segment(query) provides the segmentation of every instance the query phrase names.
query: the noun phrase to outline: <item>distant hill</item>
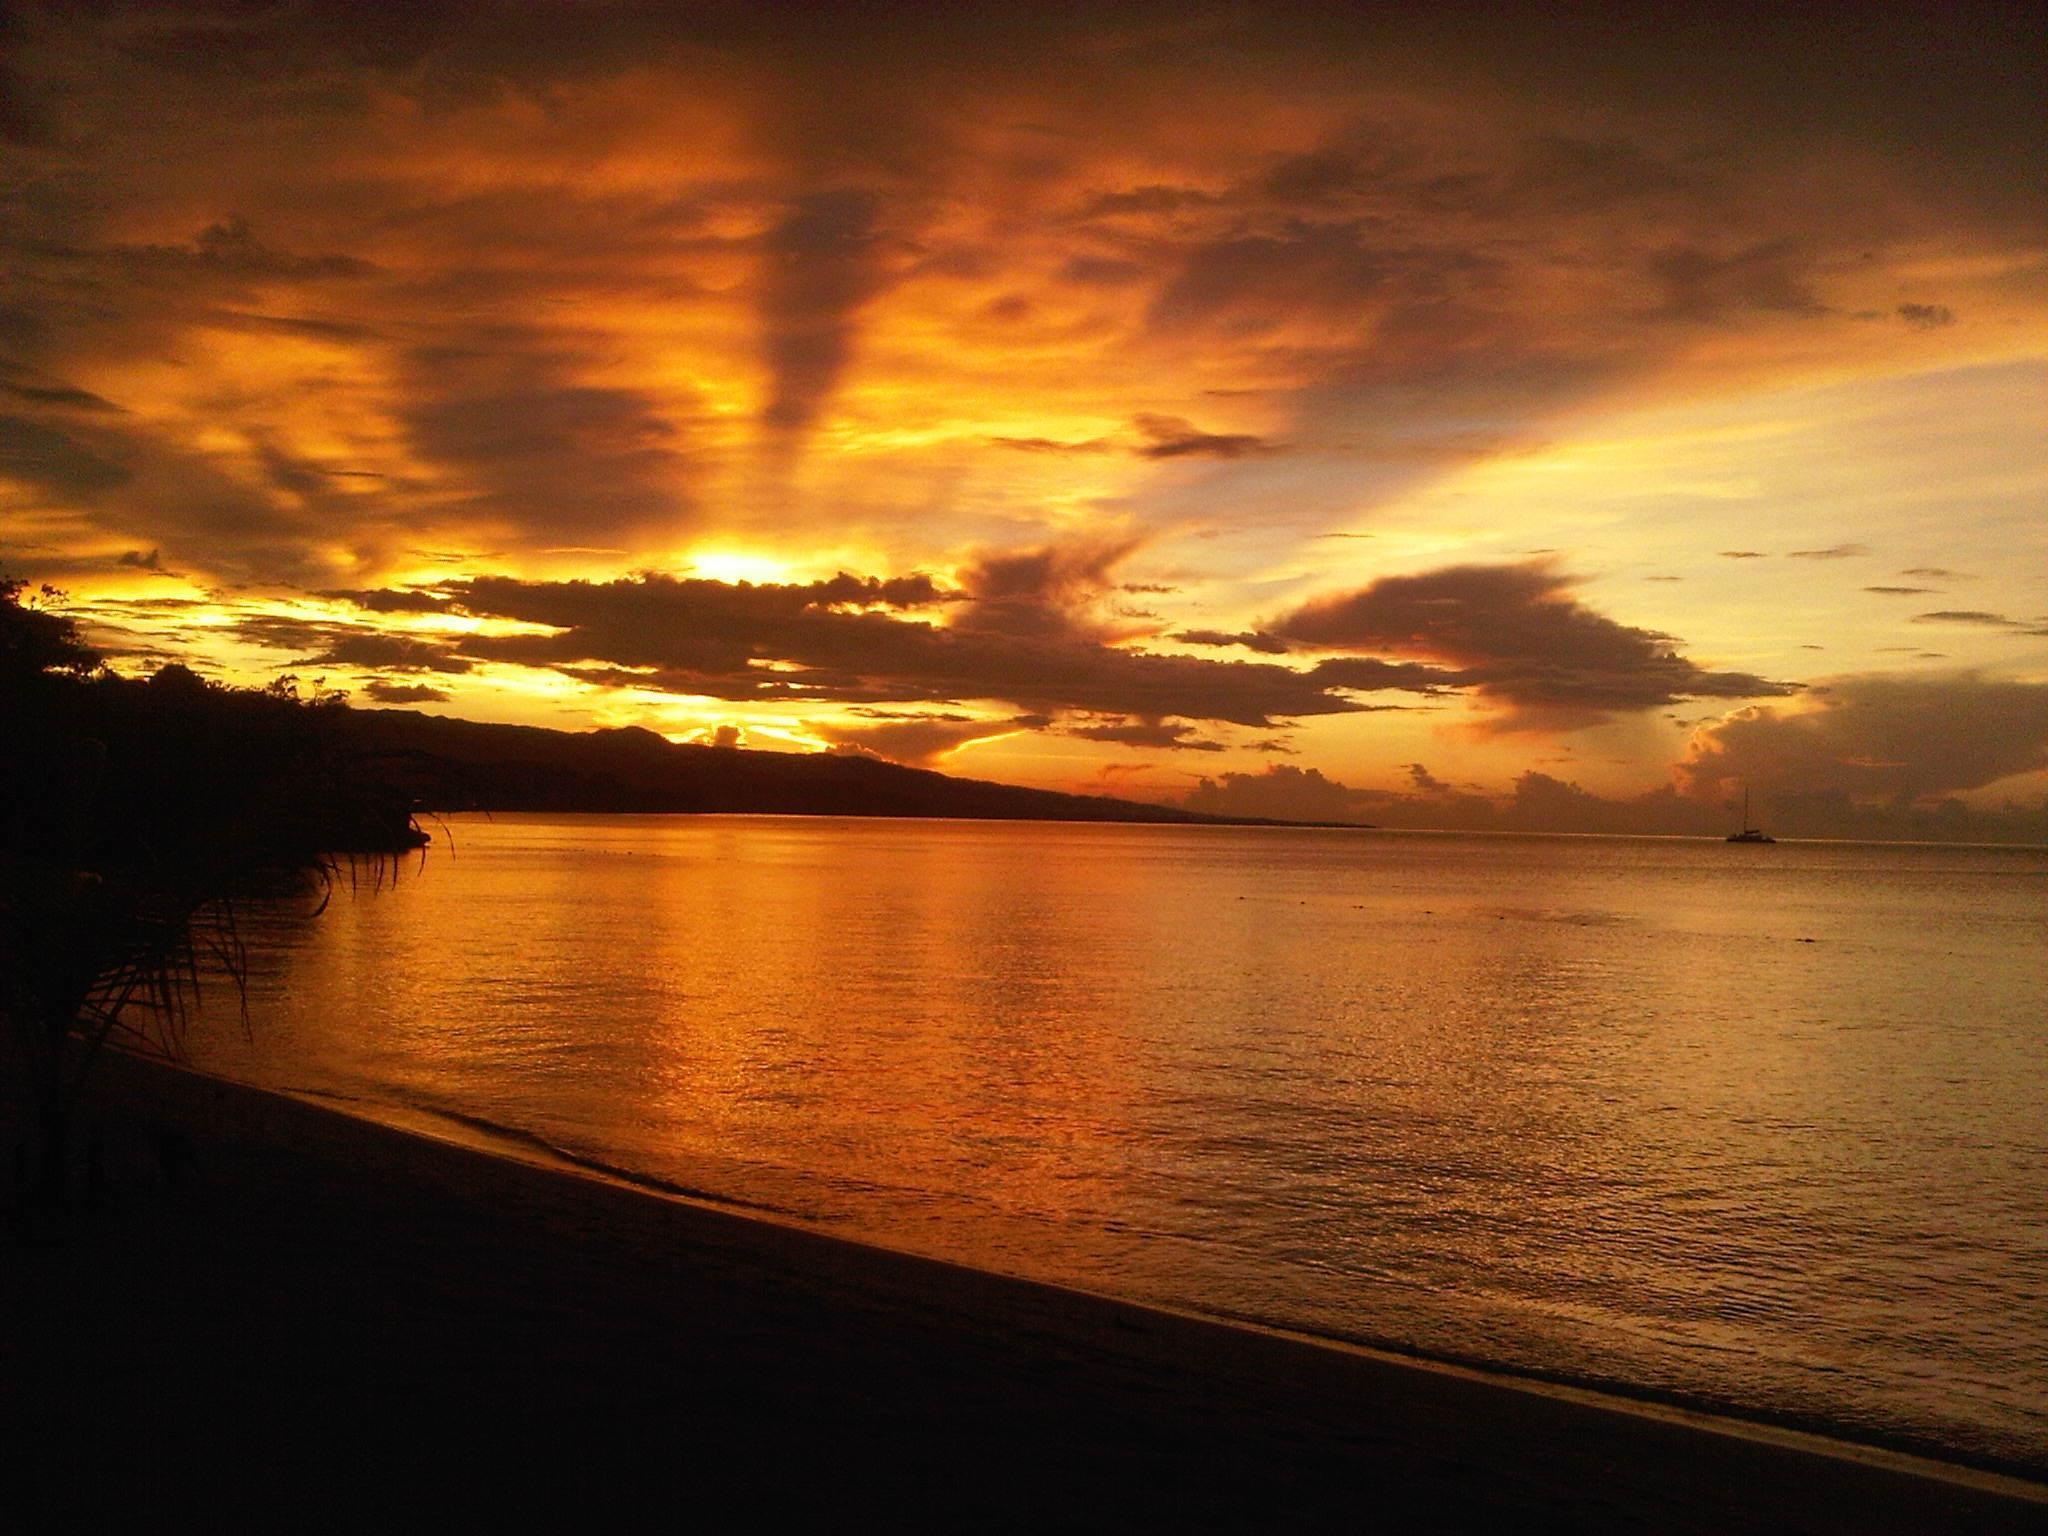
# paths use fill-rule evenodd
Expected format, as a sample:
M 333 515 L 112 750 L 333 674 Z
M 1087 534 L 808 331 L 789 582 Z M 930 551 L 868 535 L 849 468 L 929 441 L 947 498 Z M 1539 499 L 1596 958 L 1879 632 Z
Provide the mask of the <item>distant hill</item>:
M 756 813 L 1198 824 L 1287 824 L 1198 814 L 1159 805 L 1011 786 L 913 769 L 858 755 L 789 753 L 675 743 L 640 727 L 582 732 L 483 723 L 400 710 L 349 709 L 345 728 L 366 750 L 403 756 L 423 810 L 487 811 Z

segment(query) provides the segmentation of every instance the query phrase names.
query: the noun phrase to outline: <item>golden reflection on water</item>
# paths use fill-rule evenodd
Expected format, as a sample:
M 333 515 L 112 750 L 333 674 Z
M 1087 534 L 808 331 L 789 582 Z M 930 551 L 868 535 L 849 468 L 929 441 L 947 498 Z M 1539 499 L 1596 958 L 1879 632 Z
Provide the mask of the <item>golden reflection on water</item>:
M 451 1112 L 540 1136 L 566 1151 L 966 1261 L 1208 1308 L 2048 1460 L 2048 942 L 2048 858 L 2037 852 L 1179 829 L 740 818 L 462 819 L 417 875 L 281 931 L 251 995 L 255 1032 L 201 1031 L 201 1060 L 260 1080 Z

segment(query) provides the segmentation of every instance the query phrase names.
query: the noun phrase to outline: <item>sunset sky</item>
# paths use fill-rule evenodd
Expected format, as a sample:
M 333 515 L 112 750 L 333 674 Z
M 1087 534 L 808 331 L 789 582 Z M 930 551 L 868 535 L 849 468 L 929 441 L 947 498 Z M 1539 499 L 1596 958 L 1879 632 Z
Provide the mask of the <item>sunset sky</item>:
M 2040 7 L 1676 8 L 1425 7 L 1408 17 L 1259 5 L 1136 7 L 113 5 L 9 8 L 0 70 L 0 567 L 56 587 L 125 672 L 179 659 L 233 681 L 323 677 L 358 702 L 572 728 L 625 725 L 786 750 L 856 750 L 972 776 L 1257 813 L 1464 826 L 1549 797 L 1554 826 L 1713 831 L 1745 782 L 1793 822 L 1853 831 L 1857 809 L 2048 816 L 2048 158 Z

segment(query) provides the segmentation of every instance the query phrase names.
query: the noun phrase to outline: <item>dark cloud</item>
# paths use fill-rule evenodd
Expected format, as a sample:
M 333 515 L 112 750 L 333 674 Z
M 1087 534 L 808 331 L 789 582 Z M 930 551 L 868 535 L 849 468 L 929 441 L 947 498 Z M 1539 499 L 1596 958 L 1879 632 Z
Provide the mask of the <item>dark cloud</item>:
M 2048 684 L 1996 679 L 1969 672 L 1937 676 L 1868 675 L 1831 679 L 1810 706 L 1791 713 L 1769 705 L 1752 707 L 1702 731 L 1680 769 L 1689 794 L 1717 801 L 1732 786 L 1747 782 L 1770 793 L 1910 805 L 1926 798 L 1978 789 L 2009 776 L 2048 768 Z
M 1723 558 L 1738 559 L 1747 559 L 1766 558 L 1765 552 L 1750 550 L 1724 550 L 1719 552 Z
M 1914 595 L 1926 595 L 1937 589 L 1914 586 L 1866 585 L 1862 590 L 1875 594 L 1899 596 Z
M 95 245 L 51 242 L 34 247 L 35 254 L 57 267 L 83 275 L 121 276 L 156 290 L 193 292 L 216 298 L 251 294 L 269 285 L 318 283 L 330 280 L 363 278 L 376 270 L 372 263 L 346 254 L 305 255 L 279 249 L 258 238 L 247 219 L 235 216 L 203 228 L 187 244 L 120 244 Z
M 651 575 L 609 582 L 531 582 L 492 576 L 445 583 L 440 593 L 463 613 L 546 626 L 552 633 L 450 637 L 445 645 L 462 658 L 549 667 L 593 683 L 741 700 L 812 700 L 859 704 L 1000 700 L 1037 712 L 1078 711 L 1121 718 L 1211 720 L 1268 728 L 1277 720 L 1357 711 L 1362 707 L 1316 676 L 1278 665 L 1149 654 L 1108 643 L 1074 612 L 1105 584 L 1124 546 L 1064 546 L 985 558 L 964 574 L 964 593 L 947 599 L 950 624 L 937 625 L 849 605 L 849 595 L 925 600 L 927 578 L 888 583 L 845 578 L 803 586 L 734 584 Z M 326 632 L 264 621 L 254 628 L 280 642 L 339 654 Z
M 1868 546 L 1858 543 L 1842 543 L 1822 548 L 1789 551 L 1787 558 L 1826 561 L 1837 560 L 1865 556 L 1871 552 Z
M 1140 414 L 1133 419 L 1134 439 L 1121 442 L 1108 438 L 1065 440 L 1036 437 L 995 437 L 988 440 L 996 446 L 1040 454 L 1090 454 L 1111 450 L 1128 451 L 1144 459 L 1161 460 L 1185 458 L 1241 459 L 1278 452 L 1277 445 L 1255 435 L 1205 432 L 1182 418 L 1153 414 Z
M 1101 634 L 1101 627 L 1088 617 L 1091 608 L 1117 585 L 1114 570 L 1140 546 L 1131 538 L 1080 539 L 1058 541 L 1023 550 L 986 553 L 976 558 L 961 575 L 962 592 L 971 600 L 954 619 L 960 628 L 1024 635 Z
M 814 605 L 865 608 L 871 607 L 918 608 L 956 600 L 961 594 L 941 589 L 933 578 L 923 573 L 891 578 L 861 577 L 842 572 L 830 578 L 812 583 L 807 589 Z
M 136 543 L 233 579 L 366 583 L 415 542 L 625 543 L 628 561 L 678 549 L 711 517 L 786 535 L 856 503 L 932 520 L 931 549 L 992 535 L 946 464 L 925 503 L 861 481 L 862 450 L 768 492 L 724 472 L 749 432 L 794 441 L 819 424 L 862 358 L 888 359 L 876 409 L 972 446 L 995 426 L 966 420 L 993 369 L 1017 368 L 1021 395 L 1072 361 L 1075 402 L 1108 420 L 1208 385 L 1242 385 L 1274 403 L 1259 430 L 1429 473 L 1525 443 L 1587 398 L 1685 374 L 1687 333 L 1637 324 L 1645 308 L 1718 324 L 1825 313 L 1839 283 L 1898 299 L 1897 255 L 1998 250 L 2005 229 L 2038 243 L 2040 190 L 2010 168 L 2039 159 L 2038 76 L 2013 15 L 1882 15 L 1841 32 L 1791 18 L 1660 17 L 1654 28 L 1578 16 L 1346 17 L 1336 8 L 1239 8 L 1186 29 L 1050 9 L 604 6 L 589 12 L 504 4 L 218 6 L 174 3 L 57 12 L 9 37 L 0 130 L 38 147 L 0 182 L 9 283 L 0 332 L 43 370 L 0 388 L 68 448 L 24 450 L 102 550 Z M 1117 451 L 1204 461 L 1175 483 L 1229 476 L 1244 520 L 1300 504 L 1264 437 L 1195 428 L 1108 440 Z M 71 434 L 69 377 L 113 389 L 137 418 L 134 436 Z M 311 444 L 420 481 L 358 498 L 324 493 Z M 927 278 L 888 349 L 860 344 L 867 309 L 901 267 Z M 1018 317 L 997 364 L 977 352 L 991 295 Z M 1400 479 L 1374 469 L 1345 489 L 1346 517 Z M 1854 175 L 1819 174 L 1840 142 L 1859 146 Z M 1188 113 L 1230 121 L 1230 135 L 1185 132 Z M 1115 367 L 1053 353 L 1071 337 Z M 1013 438 L 1042 453 L 1102 446 Z
M 460 655 L 454 638 L 422 638 L 338 622 L 295 618 L 283 615 L 257 614 L 241 616 L 232 623 L 231 632 L 241 641 L 271 649 L 306 653 L 289 664 L 296 667 L 335 665 L 378 670 L 457 674 L 472 671 L 473 661 Z
M 116 566 L 153 571 L 160 571 L 162 567 L 160 550 L 153 548 L 146 552 L 138 550 L 123 551 L 115 559 Z
M 1215 194 L 1198 188 L 1148 184 L 1120 191 L 1102 193 L 1090 199 L 1080 211 L 1080 218 L 1087 219 L 1125 215 L 1148 215 L 1171 214 L 1189 209 L 1212 207 L 1220 200 Z
M 237 216 L 206 226 L 187 243 L 132 243 L 105 239 L 97 228 L 105 211 L 94 203 L 53 194 L 10 205 L 0 193 L 0 208 L 12 215 L 17 233 L 5 242 L 11 288 L 29 307 L 34 321 L 10 339 L 0 322 L 0 341 L 13 340 L 15 353 L 42 371 L 68 372 L 78 358 L 120 353 L 175 356 L 195 330 L 252 328 L 284 323 L 265 311 L 273 302 L 317 302 L 334 292 L 358 292 L 376 271 L 369 261 L 343 254 L 304 254 L 259 239 L 250 222 Z M 42 404 L 117 415 L 110 403 L 66 389 L 44 396 Z M 110 186 L 120 184 L 120 167 L 101 166 Z
M 1318 822 L 1355 822 L 1363 819 L 1360 793 L 1324 775 L 1319 769 L 1272 763 L 1257 773 L 1229 772 L 1213 778 L 1204 777 L 1180 802 L 1189 810 L 1213 815 Z
M 1580 212 L 1610 212 L 1650 200 L 1697 195 L 1713 190 L 1713 178 L 1700 164 L 1683 164 L 1658 154 L 1631 139 L 1614 135 L 1589 137 L 1549 133 L 1538 135 L 1527 144 L 1516 181 L 1542 205 Z
M 807 431 L 828 400 L 852 352 L 858 311 L 881 286 L 875 197 L 862 191 L 815 192 L 796 200 L 763 244 L 764 270 L 759 299 L 765 351 L 774 384 L 764 413 L 767 424 L 780 433 Z
M 2030 636 L 2048 635 L 2048 622 L 2019 620 L 2002 614 L 1979 610 L 1939 610 L 1914 615 L 1911 622 L 1918 624 L 1930 624 L 1988 628 L 2017 631 Z
M 1418 762 L 1408 764 L 1405 769 L 1416 792 L 1421 794 L 1438 795 L 1450 793 L 1452 787 L 1432 774 L 1426 766 Z
M 1177 275 L 1157 294 L 1147 316 L 1152 327 L 1168 333 L 1215 327 L 1240 335 L 1265 333 L 1291 317 L 1325 318 L 1341 314 L 1358 323 L 1366 300 L 1394 280 L 1398 262 L 1392 254 L 1371 248 L 1367 229 L 1356 223 L 1295 225 L 1280 233 L 1227 237 L 1191 250 Z
M 0 392 L 31 406 L 78 410 L 102 413 L 121 413 L 121 408 L 95 394 L 67 385 L 41 385 L 0 381 Z
M 2048 842 L 2048 797 L 1991 808 L 1965 805 L 1953 793 L 2048 765 L 2048 684 L 1994 684 L 1980 694 L 1974 680 L 1885 678 L 1839 680 L 1821 710 L 1789 715 L 1766 705 L 1706 726 L 1678 771 L 1679 783 L 1632 795 L 1604 797 L 1551 773 L 1525 769 L 1502 794 L 1458 790 L 1419 764 L 1406 765 L 1406 790 L 1358 788 L 1314 770 L 1275 765 L 1259 773 L 1230 773 L 1204 779 L 1180 802 L 1190 809 L 1228 815 L 1454 830 L 1720 837 L 1733 827 L 1744 783 L 1752 787 L 1752 814 L 1782 837 Z M 1946 761 L 1943 740 L 1979 720 L 1994 727 L 1993 745 L 1962 763 Z
M 0 415 L 0 479 L 13 480 L 67 500 L 90 501 L 129 482 L 131 471 L 56 429 L 22 418 Z
M 1566 592 L 1571 579 L 1546 562 L 1501 566 L 1456 566 L 1412 576 L 1383 578 L 1364 588 L 1311 601 L 1268 628 L 1298 647 L 1386 652 L 1427 658 L 1456 670 L 1433 674 L 1440 684 L 1468 686 L 1512 711 L 1505 725 L 1587 724 L 1609 713 L 1658 708 L 1687 697 L 1744 698 L 1791 693 L 1792 686 L 1744 673 L 1708 671 L 1677 653 L 1668 635 L 1620 624 L 1586 607 Z M 1314 675 L 1333 681 L 1359 660 L 1327 661 Z
M 1257 436 L 1248 434 L 1219 434 L 1202 431 L 1181 418 L 1141 413 L 1133 422 L 1145 442 L 1136 450 L 1141 457 L 1153 459 L 1196 457 L 1234 459 L 1274 452 L 1276 446 Z
M 1124 721 L 1120 722 L 1080 724 L 1066 727 L 1062 733 L 1077 738 L 1141 748 L 1217 752 L 1226 750 L 1225 743 L 1197 735 L 1193 727 L 1182 723 L 1151 721 Z
M 1173 633 L 1167 638 L 1182 643 L 1215 648 L 1239 646 L 1265 654 L 1285 654 L 1290 648 L 1286 642 L 1271 635 L 1255 632 L 1229 632 L 1201 629 L 1192 629 Z
M 409 356 L 412 389 L 403 412 L 417 452 L 449 473 L 455 487 L 467 491 L 475 515 L 505 525 L 555 536 L 672 525 L 687 506 L 679 431 L 665 412 L 671 405 L 638 390 L 580 382 L 577 361 L 529 333 L 507 331 L 477 336 L 474 346 L 419 348 Z
M 1917 329 L 1936 329 L 1952 325 L 1956 322 L 1955 312 L 1948 305 L 1921 303 L 1901 303 L 1896 310 L 1898 317 L 1908 325 Z
M 1454 690 L 1475 680 L 1470 671 L 1454 671 L 1415 662 L 1390 662 L 1376 657 L 1347 656 L 1327 659 L 1318 663 L 1309 674 L 1313 679 L 1328 686 L 1354 692 L 1403 691 L 1430 694 Z
M 1652 317 L 1676 321 L 1715 323 L 1758 311 L 1814 318 L 1831 312 L 1816 296 L 1813 254 L 1795 242 L 1781 238 L 1720 255 L 1697 246 L 1674 245 L 1654 254 L 1647 265 L 1661 297 Z
M 1916 567 L 1903 570 L 1901 575 L 1933 580 L 1963 580 L 1974 579 L 1966 573 L 1939 567 Z
M 334 637 L 319 652 L 291 663 L 295 666 L 338 665 L 397 671 L 428 671 L 458 675 L 472 670 L 473 662 L 452 652 L 446 644 L 399 635 L 357 632 Z
M 448 701 L 449 695 L 442 690 L 425 684 L 405 684 L 378 678 L 364 683 L 362 691 L 369 700 L 386 704 L 410 704 Z
M 366 611 L 382 613 L 425 613 L 446 611 L 449 605 L 447 599 L 430 592 L 408 589 L 331 589 L 318 592 L 316 596 L 332 601 L 348 603 Z

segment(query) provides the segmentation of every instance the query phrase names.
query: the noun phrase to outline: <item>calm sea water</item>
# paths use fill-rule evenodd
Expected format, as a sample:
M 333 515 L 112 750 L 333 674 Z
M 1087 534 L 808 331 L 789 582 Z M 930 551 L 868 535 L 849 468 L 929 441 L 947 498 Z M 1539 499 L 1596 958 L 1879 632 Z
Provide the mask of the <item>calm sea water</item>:
M 1980 849 L 773 818 L 462 818 L 396 889 L 340 895 L 324 915 L 270 924 L 250 995 L 251 1034 L 219 1018 L 194 1032 L 199 1064 L 254 1080 L 531 1134 L 570 1154 L 912 1250 L 1148 1299 L 2048 1468 L 2048 851 Z

